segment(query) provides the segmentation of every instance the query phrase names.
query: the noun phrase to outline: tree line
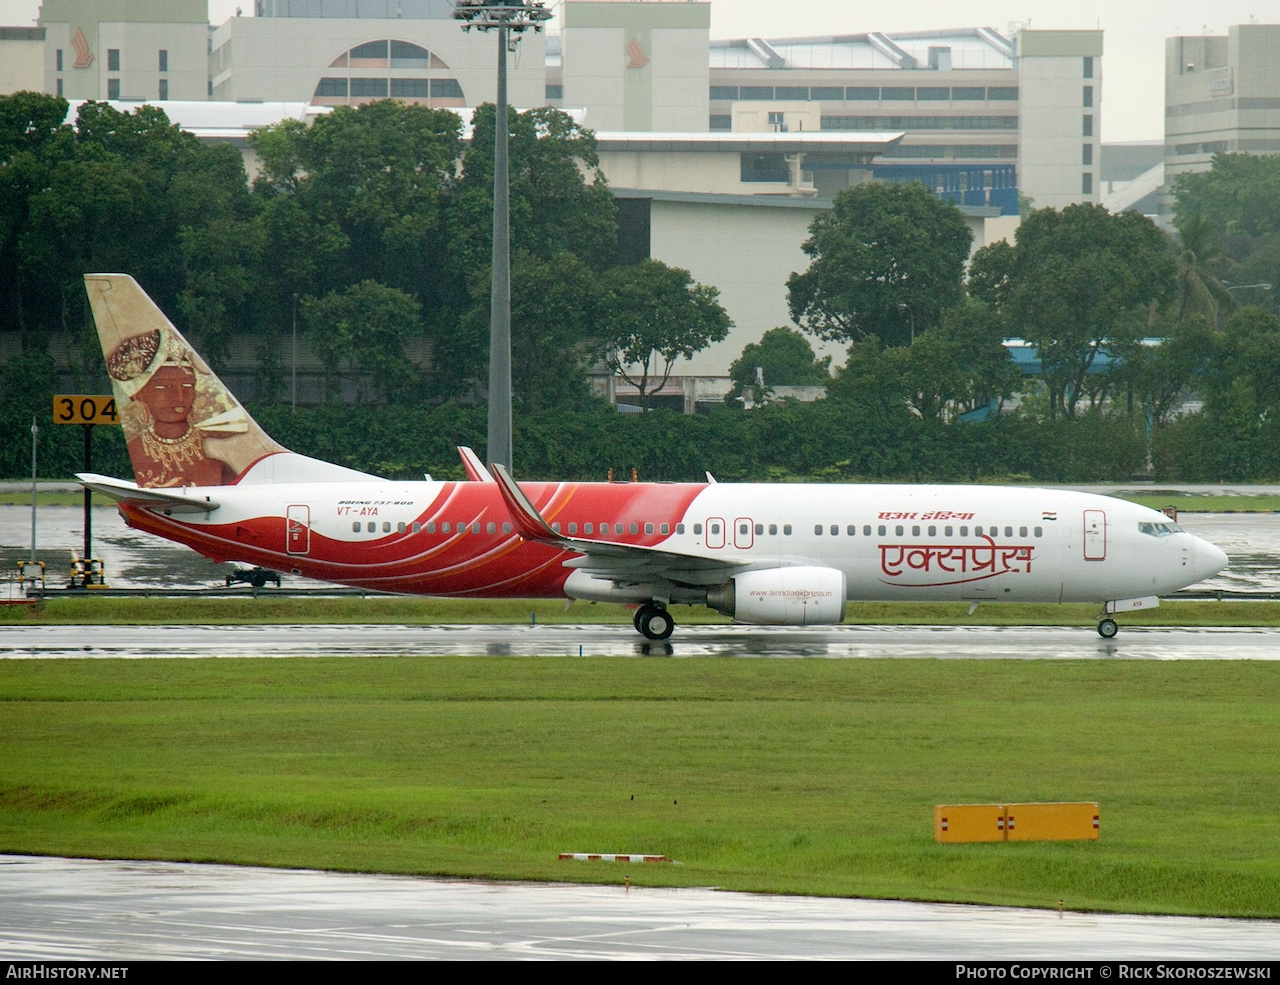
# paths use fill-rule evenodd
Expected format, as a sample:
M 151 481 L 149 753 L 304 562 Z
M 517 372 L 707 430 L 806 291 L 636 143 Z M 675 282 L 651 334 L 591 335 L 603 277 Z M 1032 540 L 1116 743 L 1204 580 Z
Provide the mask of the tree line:
M 590 132 L 552 108 L 511 115 L 513 342 L 517 467 L 531 477 L 601 478 L 609 467 L 655 479 L 696 479 L 708 468 L 725 479 L 920 478 L 959 480 L 1023 476 L 1042 481 L 1154 478 L 1235 481 L 1280 476 L 1274 432 L 1280 413 L 1280 333 L 1271 283 L 1280 272 L 1280 157 L 1218 156 L 1212 171 L 1177 179 L 1175 238 L 1140 216 L 1084 205 L 1029 211 L 1015 238 L 969 253 L 970 235 L 958 211 L 919 185 L 864 184 L 846 190 L 813 223 L 804 250 L 810 261 L 787 284 L 792 322 L 750 344 L 731 368 L 737 398 L 746 387 L 825 384 L 826 400 L 741 411 L 735 398 L 710 415 L 618 415 L 588 394 L 587 367 L 601 358 L 636 382 L 646 403 L 680 357 L 726 335 L 730 324 L 712 289 L 657 261 L 622 262 L 615 207 Z M 106 386 L 80 277 L 93 269 L 130 271 L 217 368 L 236 347 L 252 346 L 260 368 L 254 412 L 280 440 L 303 452 L 389 475 L 454 474 L 453 444 L 483 446 L 495 110 L 481 106 L 469 144 L 454 113 L 386 101 L 266 128 L 252 137 L 261 170 L 250 185 L 237 149 L 203 144 L 151 106 L 124 113 L 88 102 L 69 125 L 61 98 L 22 93 L 0 99 L 0 337 L 9 352 L 3 411 L 5 434 L 25 433 L 32 412 L 45 416 L 55 380 L 52 339 L 79 340 L 66 355 L 85 389 Z M 325 371 L 327 405 L 288 413 L 280 341 L 295 317 Z M 45 429 L 47 475 L 78 469 L 78 435 Z M 837 340 L 849 349 L 839 370 L 814 357 L 809 338 Z M 1034 345 L 1039 367 L 1030 378 L 1009 359 L 1010 336 Z M 22 476 L 28 464 L 21 442 L 5 442 L 0 472 Z M 123 454 L 104 433 L 102 455 Z
M 334 109 L 308 125 L 288 119 L 250 137 L 260 169 L 250 185 L 238 149 L 204 143 L 170 122 L 160 107 L 142 106 L 126 114 L 102 102 L 82 104 L 74 124 L 66 124 L 67 101 L 33 92 L 0 98 L 0 328 L 22 351 L 10 360 L 6 398 L 41 406 L 55 369 L 48 342 L 57 333 L 80 341 L 68 357 L 84 385 L 104 382 L 81 277 L 88 271 L 130 272 L 217 369 L 226 365 L 234 346 L 251 346 L 258 365 L 257 399 L 264 404 L 285 396 L 286 369 L 280 361 L 281 339 L 296 323 L 324 369 L 325 399 L 413 406 L 477 400 L 487 378 L 495 109 L 479 107 L 468 144 L 456 113 L 390 100 Z M 678 356 L 725 337 L 730 326 L 714 288 L 694 283 L 688 272 L 650 260 L 622 264 L 618 256 L 616 205 L 598 165 L 594 135 L 560 111 L 544 108 L 510 114 L 513 388 L 519 410 L 583 408 L 590 403 L 586 369 L 597 359 L 640 363 L 660 382 Z

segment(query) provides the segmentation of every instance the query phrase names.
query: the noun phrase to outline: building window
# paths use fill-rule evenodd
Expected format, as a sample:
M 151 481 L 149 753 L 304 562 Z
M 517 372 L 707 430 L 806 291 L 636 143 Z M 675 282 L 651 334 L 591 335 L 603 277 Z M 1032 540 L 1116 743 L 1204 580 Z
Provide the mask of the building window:
M 160 49 L 158 55 L 158 70 L 161 72 L 168 72 L 168 51 L 164 49 Z
M 772 86 L 742 86 L 739 90 L 741 100 L 772 100 L 774 97 L 774 91 Z
M 880 91 L 879 87 L 846 87 L 846 100 L 851 101 L 878 101 L 880 98 Z
M 418 98 L 425 99 L 429 97 L 429 83 L 428 79 L 392 78 L 390 82 L 390 96 L 397 98 Z
M 743 153 L 740 157 L 740 180 L 744 182 L 786 182 L 790 176 L 784 154 L 780 153 L 757 154 Z
M 844 91 L 843 87 L 837 86 L 815 86 L 810 88 L 810 93 L 809 98 L 813 101 L 843 101 L 844 97 Z
M 319 82 L 313 96 L 330 98 L 337 97 L 345 98 L 348 94 L 348 84 L 345 78 L 322 77 Z
M 709 118 L 709 129 L 712 131 L 732 131 L 732 115 L 723 115 L 711 114 Z
M 436 98 L 464 99 L 463 91 L 457 79 L 447 78 L 430 80 L 431 97 Z M 353 81 L 353 96 L 354 94 L 354 79 Z
M 1085 56 L 1083 59 L 1083 77 L 1087 79 L 1092 79 L 1094 76 L 1094 60 L 1092 56 Z
M 120 71 L 120 49 L 108 49 L 108 71 Z
M 384 78 L 354 78 L 350 80 L 352 98 L 388 98 L 388 80 Z
M 56 49 L 55 54 L 55 70 L 59 72 L 63 71 L 63 49 Z
M 117 78 L 110 78 L 107 84 L 107 98 L 110 100 L 120 100 L 120 80 Z
M 60 97 L 64 96 L 63 87 L 63 78 L 56 78 L 56 95 Z
M 946 101 L 950 99 L 950 87 L 917 87 L 917 101 Z
M 1082 135 L 1089 137 L 1093 136 L 1093 115 L 1084 115 L 1082 119 Z
M 1093 162 L 1093 152 L 1091 143 L 1082 144 L 1082 164 L 1086 166 L 1091 166 Z
M 984 87 L 978 86 L 970 86 L 966 87 L 952 87 L 951 94 L 952 101 L 983 101 L 986 97 L 986 91 Z
M 735 86 L 711 86 L 709 92 L 710 100 L 719 100 L 736 101 L 738 98 L 738 88 Z
M 809 88 L 800 86 L 780 86 L 775 88 L 775 99 L 781 100 L 809 101 L 810 96 Z
M 1093 194 L 1093 176 L 1091 172 L 1086 172 L 1082 174 L 1082 194 L 1089 195 Z
M 559 85 L 547 84 L 545 88 L 545 98 L 548 100 L 559 100 L 563 99 L 563 85 Z
M 907 101 L 914 100 L 915 96 L 915 91 L 914 87 L 881 87 L 881 97 L 882 101 Z
M 1093 106 L 1093 86 L 1089 85 L 1083 86 L 1082 101 L 1082 106 L 1088 108 Z
M 169 100 L 169 84 L 167 79 L 159 79 L 158 96 L 159 100 L 164 101 Z
M 989 87 L 987 93 L 988 100 L 1007 101 L 1017 101 L 1019 91 L 1017 86 L 1011 87 Z

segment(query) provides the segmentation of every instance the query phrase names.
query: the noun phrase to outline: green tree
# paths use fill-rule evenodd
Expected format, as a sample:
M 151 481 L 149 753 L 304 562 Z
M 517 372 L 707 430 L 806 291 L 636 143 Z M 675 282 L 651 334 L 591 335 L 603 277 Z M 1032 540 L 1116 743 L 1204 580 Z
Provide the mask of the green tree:
M 810 225 L 810 238 L 801 246 L 812 262 L 804 273 L 793 273 L 788 280 L 788 301 L 791 317 L 802 329 L 821 338 L 851 342 L 873 333 L 890 345 L 906 344 L 912 336 L 912 324 L 917 335 L 936 324 L 941 310 L 955 303 L 961 296 L 963 271 L 972 236 L 958 209 L 938 199 L 921 184 L 865 183 L 839 192 L 830 211 L 819 214 Z
M 405 344 L 421 331 L 420 305 L 405 292 L 368 280 L 339 292 L 331 292 L 320 298 L 304 297 L 300 304 L 300 319 L 305 327 L 312 349 L 325 367 L 325 400 L 340 398 L 343 369 L 356 372 L 356 401 L 397 401 L 408 397 L 419 379 L 418 371 L 405 355 Z
M 767 390 L 777 386 L 826 385 L 831 379 L 830 369 L 831 357 L 817 358 L 808 340 L 800 333 L 785 327 L 778 327 L 765 332 L 760 341 L 745 345 L 741 355 L 729 366 L 729 375 L 734 384 L 729 396 L 730 400 L 740 395 L 745 386 L 762 387 Z
M 1280 155 L 1214 154 L 1211 171 L 1180 174 L 1173 185 L 1175 222 L 1180 230 L 1201 215 L 1211 224 L 1224 257 L 1216 266 L 1215 273 L 1237 285 L 1271 284 L 1272 288 L 1257 287 L 1250 290 L 1232 292 L 1236 300 L 1264 306 L 1274 313 L 1280 308 Z
M 545 259 L 519 249 L 512 259 L 512 292 L 511 325 L 513 403 L 529 413 L 553 409 L 580 409 L 590 402 L 587 372 L 590 362 L 599 355 L 600 283 L 593 271 L 573 254 L 563 251 Z M 472 376 L 478 377 L 487 365 L 488 351 L 489 309 L 487 294 L 484 302 L 467 311 L 456 343 L 447 351 L 451 366 L 437 371 L 459 373 L 469 368 Z
M 1215 327 L 1220 327 L 1224 317 L 1237 309 L 1239 305 L 1231 293 L 1216 276 L 1215 271 L 1223 259 L 1223 252 L 1213 224 L 1207 217 L 1198 213 L 1175 220 L 1178 231 L 1178 266 L 1176 303 L 1178 319 L 1185 320 L 1198 316 L 1207 317 Z
M 1075 418 L 1079 402 L 1089 394 L 1094 405 L 1106 396 L 1093 369 L 1100 353 L 1132 345 L 1145 331 L 1145 309 L 1171 296 L 1176 272 L 1167 238 L 1147 219 L 1130 211 L 1115 216 L 1099 205 L 1081 205 L 1034 211 L 1019 227 L 1010 276 L 1011 283 L 1006 310 L 1011 323 L 1038 349 L 1050 402 L 1050 413 Z
M 613 371 L 638 388 L 643 409 L 647 412 L 652 395 L 666 387 L 677 359 L 688 358 L 711 343 L 724 340 L 733 324 L 717 300 L 718 292 L 714 287 L 694 283 L 689 271 L 646 259 L 638 264 L 607 271 L 603 279 L 605 295 L 602 342 Z

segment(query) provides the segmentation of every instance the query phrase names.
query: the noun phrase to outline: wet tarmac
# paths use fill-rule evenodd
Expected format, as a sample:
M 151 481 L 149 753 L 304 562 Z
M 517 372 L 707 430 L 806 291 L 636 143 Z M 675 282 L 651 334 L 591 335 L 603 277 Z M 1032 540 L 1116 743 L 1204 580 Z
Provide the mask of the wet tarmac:
M 1265 921 L 1064 913 L 1042 910 L 883 901 L 750 895 L 703 889 L 653 889 L 606 886 L 502 884 L 209 865 L 0 856 L 0 952 L 9 960 L 282 959 L 868 959 L 999 960 L 1067 959 L 1076 961 L 1213 959 L 1238 961 L 1275 959 L 1280 923 Z M 642 872 L 626 870 L 642 884 Z
M 90 636 L 80 626 L 0 625 L 0 658 L 143 658 L 437 656 L 455 655 L 548 657 L 557 656 L 711 657 L 965 659 L 1280 660 L 1280 629 L 1122 627 L 1121 631 L 1117 637 L 1105 641 L 1090 627 L 966 627 L 840 626 L 800 629 L 787 627 L 681 626 L 668 642 L 647 642 L 630 627 L 589 625 L 522 626 L 502 625 L 404 626 L 382 625 L 147 626 L 95 626 Z
M 94 554 L 104 560 L 108 583 L 112 588 L 182 589 L 220 587 L 232 565 L 218 565 L 183 546 L 126 527 L 114 507 L 94 507 L 92 518 Z M 1231 559 L 1230 565 L 1216 577 L 1196 587 L 1207 590 L 1280 592 L 1280 514 L 1182 514 L 1178 521 L 1187 530 L 1221 547 Z M 48 585 L 56 588 L 65 577 L 73 551 L 81 549 L 83 534 L 83 510 L 76 506 L 45 506 L 38 509 L 37 556 L 46 561 Z M 0 505 L 0 572 L 11 573 L 17 562 L 30 555 L 30 507 L 19 505 Z M 325 590 L 332 586 L 300 577 L 283 576 L 289 588 Z

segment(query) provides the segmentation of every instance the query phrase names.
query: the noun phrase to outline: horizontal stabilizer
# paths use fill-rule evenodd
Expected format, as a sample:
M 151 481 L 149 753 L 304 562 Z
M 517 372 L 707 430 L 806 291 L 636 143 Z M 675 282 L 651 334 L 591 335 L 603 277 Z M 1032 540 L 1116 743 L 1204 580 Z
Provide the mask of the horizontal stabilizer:
M 201 492 L 200 487 L 180 487 L 167 489 L 143 488 L 132 482 L 90 473 L 77 473 L 76 478 L 86 487 L 118 501 L 139 502 L 151 507 L 162 508 L 171 513 L 209 513 L 220 508 L 220 504 Z

